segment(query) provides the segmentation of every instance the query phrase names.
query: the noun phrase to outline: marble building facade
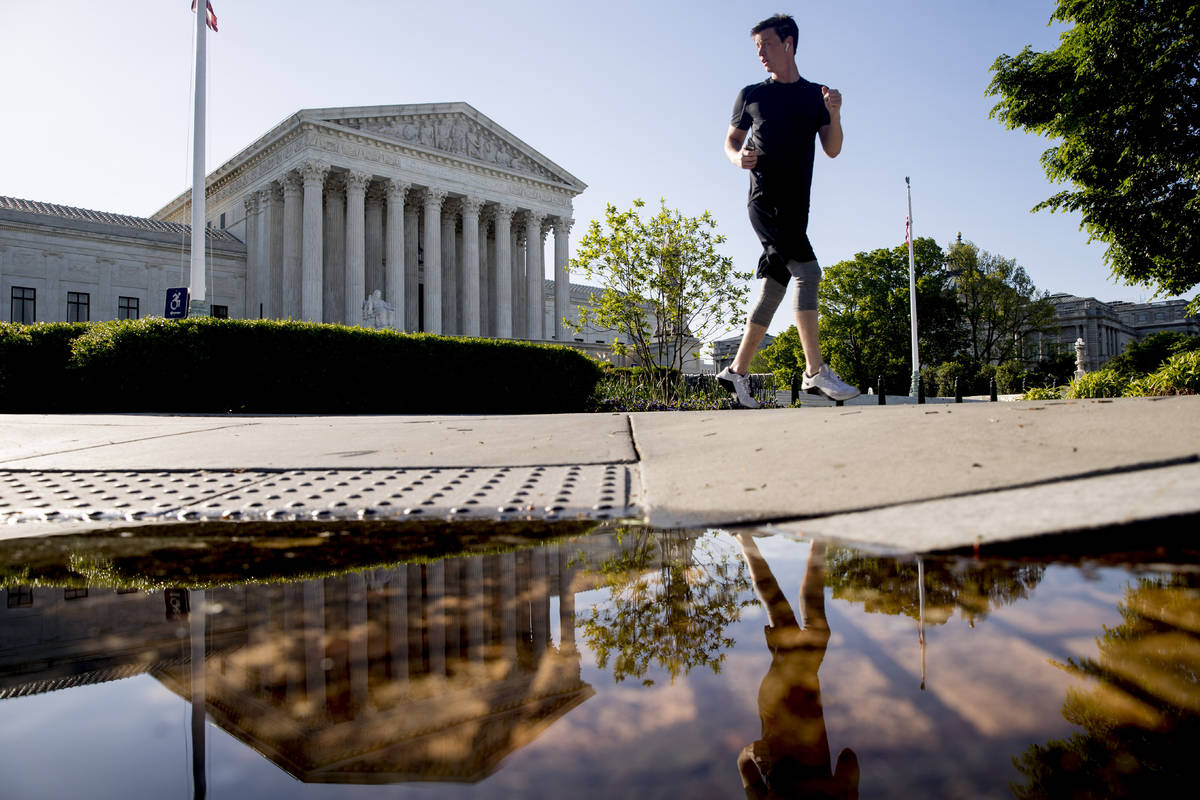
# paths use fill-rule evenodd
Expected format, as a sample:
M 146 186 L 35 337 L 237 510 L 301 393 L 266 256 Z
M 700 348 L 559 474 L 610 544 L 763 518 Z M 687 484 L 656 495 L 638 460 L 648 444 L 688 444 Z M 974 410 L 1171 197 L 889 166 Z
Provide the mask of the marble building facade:
M 206 203 L 211 226 L 229 231 L 247 245 L 244 315 L 361 324 L 364 299 L 377 290 L 391 308 L 392 328 L 469 336 L 573 341 L 561 325 L 571 301 L 567 268 L 573 199 L 587 187 L 582 182 L 464 102 L 302 110 L 284 121 L 208 175 Z M 190 219 L 190 192 L 185 192 L 152 217 L 181 224 Z M 541 303 L 547 279 L 553 283 L 550 320 Z

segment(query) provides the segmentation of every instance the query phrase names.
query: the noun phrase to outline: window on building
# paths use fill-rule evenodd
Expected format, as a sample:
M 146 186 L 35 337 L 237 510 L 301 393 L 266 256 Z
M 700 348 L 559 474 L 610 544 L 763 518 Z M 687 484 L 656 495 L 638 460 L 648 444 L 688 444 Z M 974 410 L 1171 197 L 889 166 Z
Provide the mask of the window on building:
M 219 218 L 219 228 L 223 230 L 226 226 L 226 217 L 225 213 L 222 213 Z
M 11 294 L 11 308 L 10 321 L 17 323 L 31 323 L 35 322 L 36 300 L 36 292 L 35 288 L 13 286 Z
M 119 296 L 118 301 L 117 319 L 140 319 L 140 300 L 136 297 Z
M 81 292 L 67 292 L 67 322 L 87 322 L 90 318 L 90 294 Z
M 224 305 L 211 305 L 211 317 L 216 318 L 225 319 L 229 317 L 228 310 L 228 306 Z

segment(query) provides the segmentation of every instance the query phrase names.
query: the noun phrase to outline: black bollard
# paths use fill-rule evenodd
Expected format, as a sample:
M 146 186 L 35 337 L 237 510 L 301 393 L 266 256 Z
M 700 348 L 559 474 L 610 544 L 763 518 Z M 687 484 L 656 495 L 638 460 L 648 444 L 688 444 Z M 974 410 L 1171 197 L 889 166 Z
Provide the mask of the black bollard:
M 918 378 L 917 383 L 917 404 L 925 404 L 925 392 L 923 383 L 923 379 Z
M 954 384 L 954 395 L 956 403 L 963 403 L 963 398 L 961 388 L 960 379 L 959 377 L 955 377 Z
M 995 403 L 998 399 L 997 392 L 997 386 L 994 376 L 990 381 L 990 401 Z
M 793 405 L 798 401 L 800 390 L 800 378 L 798 374 L 793 374 L 791 382 L 791 404 Z
M 886 389 L 884 383 L 884 379 L 882 375 L 879 375 L 877 382 L 877 388 L 878 396 L 877 405 L 886 405 Z

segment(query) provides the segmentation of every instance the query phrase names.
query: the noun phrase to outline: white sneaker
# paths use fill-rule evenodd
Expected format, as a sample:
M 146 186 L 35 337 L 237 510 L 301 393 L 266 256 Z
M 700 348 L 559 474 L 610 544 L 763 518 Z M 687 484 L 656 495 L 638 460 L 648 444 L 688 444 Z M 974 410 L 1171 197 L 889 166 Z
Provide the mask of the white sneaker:
M 740 405 L 746 408 L 755 409 L 761 406 L 751 395 L 749 380 L 748 376 L 734 373 L 727 367 L 715 376 L 719 384 L 728 391 L 735 394 Z
M 813 375 L 805 374 L 802 383 L 802 390 L 814 394 L 820 394 L 833 401 L 845 401 L 860 395 L 859 390 L 843 381 L 840 377 L 825 364 Z

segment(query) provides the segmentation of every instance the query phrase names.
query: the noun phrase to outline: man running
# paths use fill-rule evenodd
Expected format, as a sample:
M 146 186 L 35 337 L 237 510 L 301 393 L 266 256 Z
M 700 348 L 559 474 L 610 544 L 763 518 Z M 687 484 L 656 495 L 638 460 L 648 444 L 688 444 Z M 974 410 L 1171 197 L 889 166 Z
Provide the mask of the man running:
M 859 390 L 841 380 L 822 359 L 818 339 L 817 294 L 821 271 L 806 233 L 816 136 L 828 157 L 837 157 L 844 141 L 840 118 L 841 92 L 802 79 L 794 60 L 799 28 L 791 16 L 780 14 L 760 22 L 751 31 L 758 55 L 770 78 L 742 89 L 737 96 L 724 147 L 726 155 L 735 166 L 750 171 L 749 219 L 764 248 L 755 274 L 762 279 L 760 297 L 751 312 L 734 362 L 718 374 L 716 379 L 748 409 L 760 406 L 751 394 L 746 372 L 791 279 L 795 286 L 793 309 L 806 363 L 802 389 L 840 402 L 859 395 Z

